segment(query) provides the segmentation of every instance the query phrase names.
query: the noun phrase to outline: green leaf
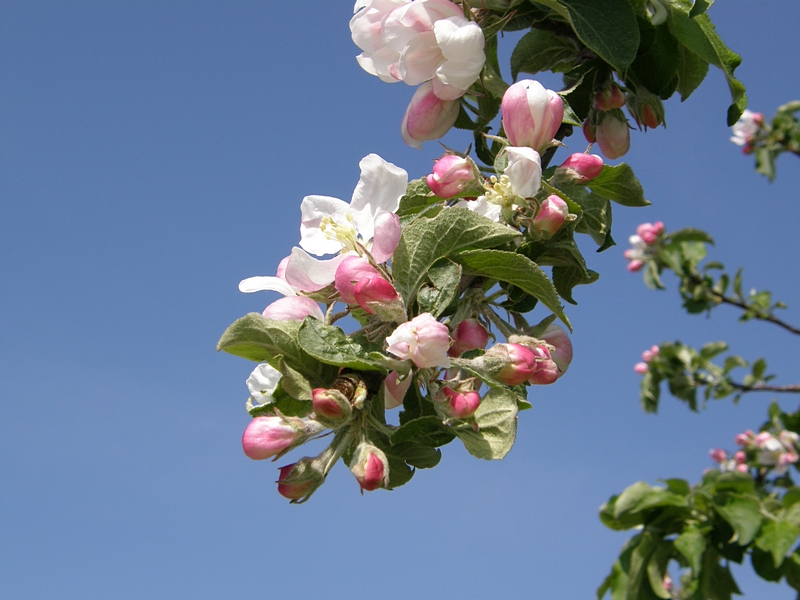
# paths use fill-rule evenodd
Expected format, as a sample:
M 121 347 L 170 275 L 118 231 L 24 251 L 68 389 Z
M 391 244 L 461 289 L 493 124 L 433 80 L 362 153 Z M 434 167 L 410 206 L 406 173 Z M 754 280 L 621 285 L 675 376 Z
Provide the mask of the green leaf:
M 453 430 L 463 443 L 468 452 L 474 456 L 487 460 L 500 460 L 509 452 L 515 441 L 518 407 L 517 409 L 516 395 L 509 391 L 492 388 L 483 398 L 474 416 L 474 420 L 477 425 L 477 431 L 468 424 Z
M 409 442 L 402 444 L 392 446 L 393 451 L 409 465 L 416 468 L 430 468 L 434 467 L 440 462 L 442 454 L 439 449 L 424 445 Z
M 276 369 L 280 368 L 280 356 L 287 365 L 308 379 L 312 387 L 326 387 L 332 383 L 337 374 L 338 370 L 311 357 L 300 345 L 296 337 L 301 324 L 295 321 L 275 321 L 266 319 L 258 313 L 251 313 L 235 321 L 223 334 L 217 345 L 217 349 L 258 362 L 266 362 Z
M 673 598 L 672 594 L 664 587 L 664 578 L 667 573 L 667 566 L 673 551 L 673 547 L 672 543 L 668 541 L 660 540 L 649 560 L 647 564 L 647 570 L 648 582 L 654 594 L 659 598 L 668 600 Z
M 412 442 L 426 446 L 433 447 L 437 447 L 445 445 L 453 440 L 455 436 L 451 428 L 443 424 L 442 419 L 436 416 L 424 416 L 407 422 L 402 425 L 392 434 L 391 441 L 393 445 L 401 444 L 407 442 Z
M 432 286 L 423 285 L 418 292 L 417 299 L 421 312 L 429 312 L 435 317 L 439 317 L 457 297 L 458 289 L 462 274 L 462 267 L 448 259 L 442 259 L 433 265 L 427 274 Z
M 586 183 L 597 195 L 614 201 L 622 205 L 632 207 L 642 207 L 652 204 L 644 198 L 642 186 L 627 163 L 622 163 L 615 166 L 605 165 L 599 175 Z
M 668 26 L 664 24 L 654 28 L 654 37 L 653 42 L 647 51 L 639 55 L 631 65 L 631 69 L 635 74 L 635 79 L 651 92 L 665 99 L 669 97 L 674 90 L 674 81 L 678 74 L 680 58 L 678 42 L 671 33 Z
M 674 546 L 686 559 L 693 572 L 694 577 L 698 577 L 700 572 L 702 557 L 706 547 L 706 541 L 705 537 L 699 529 L 693 525 L 689 525 L 684 530 L 674 541 Z
M 287 364 L 284 359 L 280 356 L 278 369 L 283 375 L 280 381 L 281 388 L 293 398 L 297 400 L 307 402 L 312 400 L 312 388 L 308 381 L 299 373 Z
M 765 520 L 764 524 L 758 537 L 755 542 L 757 546 L 763 550 L 771 553 L 774 563 L 775 568 L 778 568 L 783 562 L 787 554 L 797 539 L 800 534 L 800 528 L 785 520 Z
M 734 72 L 741 62 L 741 57 L 729 49 L 718 36 L 712 23 L 706 14 L 702 14 L 693 19 L 678 11 L 672 11 L 671 26 L 676 38 L 690 50 L 707 62 L 714 65 L 723 71 L 727 79 L 733 103 L 728 109 L 727 120 L 728 126 L 732 126 L 740 117 L 747 104 L 747 99 L 744 86 L 734 76 Z
M 623 74 L 636 57 L 640 41 L 639 30 L 633 8 L 627 0 L 561 0 L 561 4 L 567 9 L 573 27 L 579 39 L 619 72 Z
M 706 12 L 714 2 L 714 0 L 695 0 L 694 4 L 689 14 L 690 18 L 694 18 Z
M 404 228 L 393 259 L 393 273 L 395 280 L 395 285 L 408 307 L 420 286 L 426 277 L 432 265 L 441 259 L 467 249 L 497 246 L 518 237 L 519 233 L 510 228 L 463 208 L 447 208 L 431 219 L 420 218 Z
M 705 78 L 709 69 L 709 63 L 681 44 L 679 51 L 678 82 L 678 91 L 681 96 L 681 100 L 685 101 L 702 82 Z
M 322 362 L 340 367 L 347 367 L 360 370 L 375 370 L 386 373 L 387 371 L 380 362 L 375 360 L 358 344 L 354 342 L 338 326 L 328 326 L 315 319 L 307 318 L 299 329 L 298 338 L 299 343 L 307 353 Z
M 695 228 L 685 228 L 668 233 L 668 240 L 670 243 L 677 242 L 687 242 L 691 241 L 698 242 L 704 242 L 714 244 L 713 238 L 706 232 Z
M 533 74 L 543 71 L 557 71 L 560 65 L 568 68 L 576 59 L 578 52 L 578 46 L 574 41 L 566 37 L 559 36 L 549 31 L 537 29 L 533 29 L 520 39 L 513 51 L 510 59 L 512 75 L 512 79 L 516 81 L 518 74 L 522 72 Z
M 472 273 L 512 284 L 529 294 L 537 298 L 571 329 L 571 325 L 563 311 L 556 289 L 545 273 L 534 263 L 526 257 L 520 254 L 498 250 L 468 250 L 452 257 Z
M 563 186 L 562 190 L 569 198 L 580 206 L 582 214 L 574 230 L 579 233 L 588 233 L 599 246 L 598 252 L 606 249 L 610 236 L 612 216 L 610 202 L 606 198 L 587 190 L 582 186 Z
M 587 270 L 576 267 L 553 267 L 553 283 L 560 296 L 566 301 L 572 304 L 577 304 L 572 295 L 572 289 L 576 286 L 590 284 L 596 282 L 599 278 L 599 273 L 591 270 Z
M 401 217 L 418 213 L 428 207 L 438 203 L 445 203 L 444 199 L 438 197 L 432 192 L 425 179 L 425 178 L 413 180 L 408 183 L 406 194 L 401 197 L 399 209 L 397 211 L 397 215 Z
M 734 538 L 730 541 L 734 541 L 744 547 L 753 540 L 761 526 L 760 506 L 757 500 L 751 496 L 739 495 L 730 495 L 722 506 L 716 505 L 715 510 L 734 529 Z
M 786 562 L 784 570 L 787 584 L 796 590 L 800 590 L 800 556 L 797 551 L 794 551 Z

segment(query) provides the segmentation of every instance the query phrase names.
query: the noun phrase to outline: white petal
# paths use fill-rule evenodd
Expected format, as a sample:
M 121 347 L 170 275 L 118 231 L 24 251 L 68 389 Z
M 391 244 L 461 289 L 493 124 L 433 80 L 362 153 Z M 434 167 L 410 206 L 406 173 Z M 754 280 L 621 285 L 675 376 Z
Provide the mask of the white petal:
M 484 196 L 480 196 L 475 200 L 462 200 L 456 203 L 454 207 L 466 208 L 495 222 L 499 222 L 501 214 L 501 207 L 497 205 L 488 202 Z
M 524 198 L 533 197 L 539 190 L 541 186 L 541 158 L 537 151 L 528 147 L 517 147 L 509 146 L 505 149 L 509 159 L 509 163 L 505 171 L 514 193 Z
M 280 372 L 266 363 L 262 363 L 257 366 L 246 381 L 247 386 L 252 396 L 258 401 L 262 403 L 273 395 L 282 376 Z
M 347 217 L 349 211 L 349 205 L 340 199 L 324 196 L 306 196 L 301 203 L 301 238 L 300 245 L 309 252 L 318 256 L 337 253 L 342 249 L 342 243 L 335 239 L 329 239 L 319 227 L 322 221 L 326 216 L 338 224 L 351 227 L 355 224 L 349 223 Z
M 286 280 L 289 284 L 297 289 L 309 292 L 317 291 L 325 287 L 334 281 L 336 269 L 343 260 L 355 253 L 347 253 L 328 260 L 317 260 L 298 247 L 294 247 L 288 261 L 285 274 Z
M 354 191 L 349 208 L 357 226 L 358 230 L 364 241 L 368 241 L 373 238 L 375 218 L 379 212 L 386 212 L 395 213 L 399 207 L 400 198 L 405 194 L 408 181 L 408 175 L 406 171 L 386 161 L 376 154 L 371 154 L 360 160 L 361 177 Z
M 396 214 L 387 212 L 382 212 L 377 215 L 375 222 L 375 228 L 376 234 L 371 247 L 370 251 L 375 261 L 381 263 L 386 261 L 391 258 L 399 242 L 402 233 L 399 218 Z
M 279 277 L 269 276 L 258 276 L 248 278 L 240 282 L 239 287 L 239 291 L 245 293 L 252 293 L 262 291 L 276 291 L 287 297 L 296 295 L 296 291 L 285 281 Z
M 445 60 L 437 43 L 433 32 L 425 32 L 417 35 L 408 43 L 402 52 L 398 64 L 398 71 L 403 81 L 408 85 L 415 86 L 434 78 L 437 69 Z

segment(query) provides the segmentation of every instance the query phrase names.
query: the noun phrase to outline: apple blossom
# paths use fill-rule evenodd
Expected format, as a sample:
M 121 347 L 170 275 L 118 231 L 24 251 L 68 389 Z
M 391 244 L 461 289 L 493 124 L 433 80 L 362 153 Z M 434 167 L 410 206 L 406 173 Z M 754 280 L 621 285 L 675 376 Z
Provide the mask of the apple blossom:
M 401 128 L 402 137 L 409 146 L 420 148 L 423 142 L 438 139 L 445 135 L 455 123 L 459 112 L 459 100 L 442 100 L 434 93 L 432 82 L 426 82 L 419 87 L 413 95 L 402 121 Z
M 325 475 L 320 469 L 316 459 L 305 457 L 294 463 L 279 468 L 278 491 L 281 495 L 295 503 L 301 502 L 308 498 L 325 480 Z
M 301 439 L 303 431 L 279 416 L 261 416 L 252 420 L 245 430 L 242 439 L 242 446 L 245 453 L 250 459 L 261 460 L 276 456 L 294 445 Z
M 344 301 L 350 304 L 357 304 L 369 314 L 376 314 L 372 303 L 388 303 L 398 299 L 398 294 L 392 285 L 365 259 L 355 256 L 348 256 L 339 266 L 335 274 L 335 286 Z
M 638 374 L 642 375 L 648 372 L 649 368 L 647 364 L 648 363 L 641 362 L 634 364 L 634 371 Z
M 335 427 L 348 420 L 352 413 L 352 407 L 349 401 L 340 391 L 333 389 L 315 388 L 312 392 L 312 402 L 315 419 L 326 425 Z
M 385 409 L 392 409 L 402 405 L 405 395 L 411 384 L 413 378 L 410 374 L 401 379 L 399 373 L 395 371 L 391 371 L 384 380 L 384 405 Z
M 453 197 L 477 183 L 474 170 L 473 163 L 468 159 L 452 154 L 446 154 L 436 161 L 433 168 L 433 172 L 426 177 L 426 182 L 435 195 L 441 198 L 448 199 Z
M 645 350 L 642 354 L 642 358 L 645 363 L 651 362 L 653 358 L 659 354 L 660 350 L 657 345 L 653 345 L 649 350 Z
M 251 395 L 256 402 L 261 405 L 272 403 L 274 400 L 273 395 L 276 390 L 282 375 L 279 371 L 268 364 L 263 363 L 258 365 L 247 379 L 246 384 Z
M 747 446 L 753 443 L 755 436 L 754 432 L 750 430 L 747 430 L 743 433 L 737 434 L 735 437 L 735 443 L 743 446 Z
M 565 330 L 560 326 L 553 323 L 548 326 L 543 333 L 538 335 L 539 339 L 554 347 L 550 352 L 550 356 L 557 366 L 561 376 L 566 372 L 573 358 L 573 348 L 571 340 Z
M 650 252 L 648 244 L 638 235 L 633 235 L 629 237 L 629 242 L 633 247 L 624 251 L 623 255 L 629 262 L 627 269 L 632 272 L 640 270 L 644 265 L 646 261 L 650 259 Z
M 239 285 L 239 290 L 244 293 L 252 293 L 260 291 L 276 291 L 287 297 L 296 295 L 301 290 L 288 284 L 285 278 L 285 272 L 289 257 L 285 257 L 279 264 L 277 271 L 276 276 L 257 276 L 248 278 L 241 281 Z
M 637 235 L 649 246 L 654 245 L 658 239 L 663 233 L 665 228 L 663 222 L 658 221 L 652 224 L 648 223 L 640 224 L 637 228 Z
M 627 121 L 622 113 L 617 109 L 604 114 L 600 122 L 595 131 L 596 142 L 605 156 L 610 159 L 616 159 L 626 154 L 630 147 L 630 133 Z
M 453 335 L 453 343 L 448 352 L 449 356 L 457 357 L 466 352 L 475 349 L 480 349 L 485 348 L 489 340 L 489 335 L 486 329 L 475 319 L 466 319 L 459 323 Z
M 626 102 L 626 98 L 619 86 L 616 83 L 612 82 L 596 93 L 594 100 L 594 108 L 601 111 L 606 111 L 617 108 L 622 108 Z
M 362 443 L 356 448 L 350 465 L 350 469 L 358 482 L 362 490 L 373 491 L 388 484 L 389 467 L 388 460 L 385 455 L 380 449 L 369 443 Z
M 452 417 L 456 419 L 465 419 L 473 415 L 479 406 L 481 401 L 480 395 L 475 391 L 459 392 L 448 387 L 444 387 L 442 390 L 447 397 L 446 411 Z
M 502 123 L 507 137 L 513 146 L 527 146 L 537 151 L 548 146 L 556 134 L 562 122 L 564 110 L 562 98 L 555 92 L 546 89 L 536 80 L 525 79 L 515 83 L 507 89 L 501 101 Z
M 547 385 L 556 381 L 560 375 L 558 367 L 552 358 L 548 349 L 543 345 L 540 345 L 530 348 L 535 358 L 535 369 L 528 379 L 528 383 L 536 385 Z
M 292 320 L 302 322 L 308 315 L 320 321 L 324 320 L 324 315 L 318 304 L 310 298 L 303 296 L 289 296 L 278 300 L 267 306 L 262 313 L 265 318 L 273 320 Z
M 490 348 L 484 356 L 484 361 L 488 366 L 496 363 L 498 367 L 491 367 L 494 371 L 493 376 L 502 383 L 511 386 L 523 384 L 533 375 L 537 368 L 536 357 L 529 347 L 519 344 L 512 344 L 500 343 Z
M 499 205 L 488 201 L 487 196 L 480 196 L 474 200 L 461 200 L 454 204 L 454 207 L 464 208 L 481 215 L 495 222 L 499 222 L 501 217 L 502 207 Z
M 411 360 L 418 368 L 441 367 L 449 368 L 450 360 L 447 354 L 450 344 L 449 330 L 446 325 L 439 322 L 429 313 L 423 313 L 400 325 L 386 339 L 387 351 L 403 360 Z
M 593 179 L 599 175 L 602 171 L 604 166 L 604 161 L 599 155 L 584 153 L 574 153 L 567 158 L 556 170 L 557 173 L 566 175 L 581 182 L 585 182 Z
M 727 459 L 727 453 L 723 449 L 717 448 L 709 451 L 712 459 L 716 462 L 721 463 Z
M 412 0 L 359 0 L 355 6 L 354 15 L 350 22 L 351 35 L 354 43 L 364 51 L 357 58 L 359 65 L 367 72 L 378 77 L 383 81 L 389 83 L 397 83 L 400 79 L 390 74 L 390 66 L 395 68 L 400 56 L 400 52 L 388 47 L 383 39 L 383 28 L 386 19 L 392 11 L 410 2 Z
M 506 146 L 505 151 L 508 157 L 508 164 L 504 172 L 507 177 L 513 193 L 523 198 L 533 197 L 539 190 L 541 186 L 542 171 L 541 166 L 541 158 L 537 150 L 527 147 Z
M 569 209 L 565 201 L 556 195 L 551 195 L 544 200 L 531 225 L 532 230 L 545 235 L 548 237 L 554 235 L 563 225 L 566 219 L 569 215 Z
M 750 111 L 746 108 L 737 122 L 732 126 L 733 136 L 729 139 L 737 145 L 746 147 L 750 145 L 753 139 L 764 124 L 764 118 L 763 114 Z

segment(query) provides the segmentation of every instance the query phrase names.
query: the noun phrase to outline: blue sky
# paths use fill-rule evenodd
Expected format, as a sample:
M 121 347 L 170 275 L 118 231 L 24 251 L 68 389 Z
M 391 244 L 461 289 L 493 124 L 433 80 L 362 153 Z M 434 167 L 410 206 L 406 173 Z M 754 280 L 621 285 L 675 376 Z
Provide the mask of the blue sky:
M 249 362 L 213 350 L 227 324 L 275 298 L 240 294 L 236 284 L 247 276 L 270 274 L 299 238 L 299 203 L 307 193 L 349 198 L 358 179 L 358 160 L 372 151 L 405 168 L 413 179 L 425 175 L 441 148 L 428 142 L 421 153 L 403 145 L 398 126 L 413 89 L 382 83 L 359 69 L 347 27 L 352 2 L 109 2 L 8 2 L 0 6 L 0 328 L 0 526 L 0 598 L 59 598 L 590 598 L 628 535 L 609 532 L 596 519 L 598 505 L 634 481 L 670 477 L 699 478 L 713 446 L 733 447 L 733 434 L 763 422 L 769 395 L 746 397 L 737 407 L 724 400 L 695 415 L 667 396 L 659 416 L 641 413 L 633 365 L 651 344 L 676 339 L 695 344 L 724 338 L 747 359 L 765 356 L 782 383 L 797 383 L 797 342 L 776 329 L 759 323 L 736 324 L 734 311 L 721 308 L 712 317 L 683 315 L 676 291 L 653 293 L 624 268 L 625 239 L 641 221 L 663 220 L 669 229 L 691 226 L 707 229 L 718 240 L 712 257 L 745 270 L 745 286 L 771 289 L 790 306 L 785 319 L 800 323 L 800 284 L 797 277 L 800 165 L 791 155 L 779 159 L 777 181 L 770 185 L 730 141 L 724 115 L 729 99 L 723 76 L 716 70 L 686 103 L 667 103 L 667 129 L 634 134 L 628 157 L 654 206 L 644 209 L 615 209 L 614 228 L 619 247 L 588 256 L 589 266 L 602 274 L 598 284 L 576 290 L 577 307 L 568 307 L 576 355 L 567 377 L 530 395 L 534 408 L 521 414 L 517 445 L 502 462 L 480 462 L 452 443 L 438 468 L 419 472 L 406 487 L 363 495 L 341 464 L 307 505 L 291 506 L 274 491 L 277 464 L 249 461 L 240 449 Z M 797 73 L 799 3 L 732 0 L 715 4 L 710 13 L 723 39 L 745 58 L 737 73 L 748 88 L 751 109 L 771 115 L 779 104 L 800 97 Z M 748 597 L 793 598 L 791 590 L 754 580 L 747 568 L 735 572 Z M 456 131 L 442 141 L 465 148 L 468 140 Z M 583 139 L 572 137 L 570 151 L 583 151 Z

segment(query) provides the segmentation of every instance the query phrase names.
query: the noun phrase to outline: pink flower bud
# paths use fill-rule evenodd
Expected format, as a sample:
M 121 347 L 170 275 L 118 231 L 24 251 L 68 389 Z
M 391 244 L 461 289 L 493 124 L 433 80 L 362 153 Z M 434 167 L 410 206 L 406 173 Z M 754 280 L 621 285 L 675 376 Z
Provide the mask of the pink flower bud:
M 387 351 L 403 360 L 411 360 L 418 368 L 439 367 L 450 367 L 450 360 L 447 354 L 450 346 L 449 330 L 446 325 L 439 322 L 429 313 L 424 313 L 411 320 L 398 326 L 392 334 L 386 338 Z
M 640 270 L 645 264 L 643 260 L 634 259 L 629 262 L 626 268 L 631 272 L 636 272 Z
M 527 79 L 516 82 L 507 89 L 501 102 L 503 128 L 512 146 L 526 146 L 538 151 L 544 148 L 552 141 L 562 122 L 564 110 L 562 99 L 555 91 L 545 89 L 538 81 Z
M 653 356 L 657 356 L 659 354 L 660 350 L 659 346 L 657 345 L 653 345 L 652 347 L 651 345 L 650 351 Z
M 367 443 L 361 443 L 356 450 L 350 465 L 350 469 L 358 482 L 362 490 L 371 491 L 387 485 L 389 472 L 388 461 L 384 453 L 376 447 Z
M 556 381 L 560 375 L 559 370 L 556 364 L 552 359 L 549 350 L 543 346 L 538 346 L 530 349 L 536 358 L 536 367 L 534 371 L 528 379 L 528 383 L 536 385 L 547 385 Z
M 312 392 L 312 402 L 314 413 L 314 417 L 321 422 L 335 427 L 348 420 L 352 413 L 352 407 L 349 401 L 342 393 L 335 389 L 315 388 Z
M 642 123 L 647 127 L 651 128 L 655 128 L 661 124 L 661 117 L 657 115 L 655 110 L 649 105 L 647 104 L 642 106 L 641 113 L 641 119 Z
M 557 366 L 561 376 L 566 372 L 573 358 L 573 349 L 571 341 L 565 330 L 557 324 L 552 324 L 547 327 L 543 333 L 539 335 L 539 339 L 553 346 L 554 350 L 550 351 L 550 356 Z
M 289 448 L 301 438 L 301 431 L 291 425 L 285 420 L 276 416 L 261 416 L 252 420 L 245 430 L 242 439 L 243 450 L 248 457 L 255 460 L 267 459 L 277 455 Z
M 768 432 L 761 432 L 755 436 L 754 441 L 754 445 L 759 449 L 765 446 L 769 442 L 775 438 Z
M 643 362 L 639 362 L 634 365 L 634 371 L 638 374 L 642 375 L 648 372 L 649 368 L 647 364 Z
M 747 464 L 741 463 L 743 464 L 737 464 L 735 468 L 736 471 L 743 473 L 749 473 L 749 468 Z
M 617 110 L 612 112 L 606 113 L 596 130 L 596 140 L 603 154 L 610 159 L 616 159 L 626 154 L 630 147 L 630 134 L 627 121 L 620 111 Z
M 465 393 L 460 393 L 448 387 L 444 387 L 442 391 L 448 398 L 447 411 L 450 416 L 457 419 L 465 419 L 473 415 L 479 406 L 481 401 L 480 395 L 475 391 L 469 391 Z
M 494 377 L 503 384 L 513 386 L 525 383 L 537 369 L 536 356 L 529 348 L 520 344 L 495 344 L 485 355 L 484 359 L 497 360 L 500 366 L 494 373 Z
M 735 443 L 738 445 L 747 446 L 751 444 L 754 438 L 755 434 L 751 430 L 747 430 L 743 433 L 737 434 L 735 437 Z
M 626 98 L 617 84 L 612 82 L 609 86 L 602 89 L 595 95 L 594 107 L 599 110 L 605 111 L 622 108 L 626 102 Z
M 594 154 L 582 153 L 575 153 L 570 156 L 558 167 L 557 172 L 564 173 L 577 180 L 583 182 L 591 180 L 598 176 L 603 171 L 604 161 L 600 156 Z
M 628 111 L 640 127 L 644 125 L 645 129 L 659 127 L 664 121 L 664 106 L 660 99 L 654 94 L 643 88 L 639 88 L 635 94 L 631 94 L 628 104 Z
M 265 318 L 272 320 L 292 320 L 302 322 L 308 315 L 319 320 L 323 320 L 324 316 L 318 304 L 310 298 L 303 296 L 289 296 L 275 301 L 266 307 L 262 313 Z
M 489 335 L 485 328 L 475 319 L 467 319 L 459 323 L 453 336 L 454 341 L 448 352 L 449 356 L 456 357 L 470 350 L 485 348 L 489 339 Z
M 279 468 L 278 491 L 281 495 L 295 503 L 308 498 L 325 480 L 325 475 L 320 471 L 319 466 L 312 458 L 304 457 L 295 463 Z
M 718 448 L 710 450 L 710 455 L 712 459 L 716 462 L 721 463 L 727 459 L 727 454 L 723 449 Z
M 569 214 L 569 210 L 565 201 L 556 195 L 551 195 L 543 201 L 539 211 L 533 221 L 532 226 L 533 230 L 549 237 L 556 233 L 560 229 L 564 223 L 566 218 Z
M 428 185 L 435 195 L 441 198 L 448 199 L 471 187 L 476 182 L 472 164 L 469 160 L 452 154 L 446 154 L 435 162 L 432 174 L 427 175 L 426 180 Z
M 659 236 L 664 232 L 664 224 L 660 221 L 653 224 L 649 223 L 643 223 L 637 227 L 637 234 L 647 245 L 651 246 L 657 242 Z
M 734 455 L 734 459 L 736 463 L 741 464 L 745 463 L 747 459 L 746 454 L 745 452 L 741 451 L 737 451 Z
M 374 309 L 369 303 L 381 303 L 392 302 L 398 298 L 398 294 L 392 285 L 380 275 L 378 271 L 365 259 L 355 256 L 350 256 L 341 263 L 335 272 L 335 286 L 344 301 L 350 304 L 357 304 L 369 314 L 376 314 Z
M 391 371 L 384 380 L 384 405 L 385 409 L 392 409 L 402 405 L 406 393 L 412 381 L 412 376 L 408 375 L 404 379 L 400 380 L 400 374 L 395 371 Z
M 402 136 L 405 142 L 412 147 L 419 148 L 424 141 L 435 140 L 440 138 L 448 132 L 455 122 L 458 116 L 460 100 L 442 101 L 433 91 L 433 84 L 428 80 L 418 88 L 412 98 L 404 116 L 401 127 Z

